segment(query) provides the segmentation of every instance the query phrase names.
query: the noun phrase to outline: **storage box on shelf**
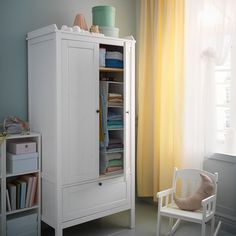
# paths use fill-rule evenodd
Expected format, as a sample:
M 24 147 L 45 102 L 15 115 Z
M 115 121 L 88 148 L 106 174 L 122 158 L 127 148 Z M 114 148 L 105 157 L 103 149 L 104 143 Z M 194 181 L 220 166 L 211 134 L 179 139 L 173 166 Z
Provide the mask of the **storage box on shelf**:
M 9 142 L 7 146 L 8 152 L 15 154 L 19 154 L 34 153 L 36 152 L 36 142 L 34 141 L 23 140 L 15 141 L 16 140 Z
M 2 142 L 0 151 L 2 170 L 1 186 L 7 186 L 2 188 L 1 195 L 2 200 L 1 202 L 2 216 L 0 220 L 2 227 L 0 235 L 7 236 L 11 236 L 16 235 L 21 236 L 39 236 L 41 232 L 40 231 L 40 190 L 41 183 L 40 176 L 40 135 L 37 133 L 32 133 L 25 135 L 12 135 L 6 136 Z
M 7 222 L 6 230 L 7 236 L 37 236 L 38 234 L 38 222 L 39 218 L 37 213 L 31 211 L 27 212 L 24 212 L 20 214 L 18 214 L 12 215 L 8 217 Z
M 33 153 L 29 153 L 15 154 L 8 152 L 7 153 L 7 172 L 11 174 L 16 174 L 24 172 L 37 170 L 38 166 L 38 154 L 37 152 Z

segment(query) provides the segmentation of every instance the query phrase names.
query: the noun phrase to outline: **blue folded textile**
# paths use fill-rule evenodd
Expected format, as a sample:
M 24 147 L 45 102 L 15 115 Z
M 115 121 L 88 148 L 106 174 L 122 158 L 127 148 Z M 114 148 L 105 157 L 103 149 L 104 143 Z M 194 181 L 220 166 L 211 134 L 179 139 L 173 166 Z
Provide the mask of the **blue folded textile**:
M 122 60 L 114 59 L 107 59 L 105 60 L 106 66 L 106 67 L 121 68 L 123 68 L 123 61 Z

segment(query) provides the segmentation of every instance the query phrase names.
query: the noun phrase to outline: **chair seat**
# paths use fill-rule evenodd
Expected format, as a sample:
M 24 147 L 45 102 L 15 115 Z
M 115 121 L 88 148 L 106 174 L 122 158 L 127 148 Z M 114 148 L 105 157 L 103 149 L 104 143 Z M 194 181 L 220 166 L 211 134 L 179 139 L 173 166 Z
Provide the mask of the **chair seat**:
M 187 211 L 179 209 L 175 204 L 171 205 L 168 205 L 160 209 L 161 215 L 169 217 L 182 219 L 188 221 L 194 222 L 197 223 L 201 223 L 203 217 L 202 212 L 201 210 L 195 211 Z

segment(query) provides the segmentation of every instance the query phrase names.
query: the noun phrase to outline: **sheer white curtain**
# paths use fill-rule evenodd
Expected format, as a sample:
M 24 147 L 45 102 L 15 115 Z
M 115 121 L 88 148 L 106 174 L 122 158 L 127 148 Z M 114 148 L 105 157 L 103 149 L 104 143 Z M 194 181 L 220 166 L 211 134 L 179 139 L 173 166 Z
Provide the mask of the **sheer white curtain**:
M 221 65 L 225 60 L 231 44 L 231 38 L 230 36 L 233 31 L 234 16 L 232 13 L 235 8 L 236 3 L 232 0 L 186 0 L 185 5 L 185 92 L 184 137 L 184 164 L 186 167 L 201 168 L 204 157 L 211 155 L 214 152 L 216 143 L 216 113 L 215 90 L 214 69 L 216 65 Z

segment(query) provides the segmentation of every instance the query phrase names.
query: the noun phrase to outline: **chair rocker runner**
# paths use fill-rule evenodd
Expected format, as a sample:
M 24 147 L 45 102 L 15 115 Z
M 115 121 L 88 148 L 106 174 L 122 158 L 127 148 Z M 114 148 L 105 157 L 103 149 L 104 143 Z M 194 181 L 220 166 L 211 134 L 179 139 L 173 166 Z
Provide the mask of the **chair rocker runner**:
M 210 236 L 216 236 L 219 230 L 221 222 L 220 221 L 214 233 L 215 219 L 216 199 L 217 191 L 218 173 L 210 173 L 206 171 L 195 169 L 180 169 L 174 168 L 172 188 L 162 191 L 157 193 L 158 202 L 157 223 L 157 236 L 160 236 L 161 230 L 161 216 L 169 217 L 169 224 L 170 230 L 168 234 L 173 235 L 182 220 L 196 223 L 201 224 L 201 236 L 206 236 L 206 225 L 209 221 L 211 224 Z M 203 177 L 201 176 L 205 176 L 211 183 L 212 187 L 212 193 L 207 197 L 203 199 L 199 198 L 199 194 L 195 199 L 193 196 L 200 192 L 201 187 L 204 193 L 203 184 Z M 179 208 L 176 204 L 174 198 L 175 198 L 175 194 L 181 196 L 183 201 L 186 201 L 186 208 L 183 207 Z M 194 205 L 194 200 L 196 204 L 196 199 L 199 199 L 199 209 L 189 210 L 185 209 L 190 208 Z M 176 219 L 174 226 L 173 224 L 173 220 Z

